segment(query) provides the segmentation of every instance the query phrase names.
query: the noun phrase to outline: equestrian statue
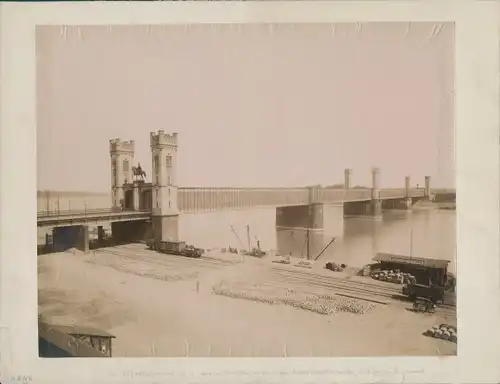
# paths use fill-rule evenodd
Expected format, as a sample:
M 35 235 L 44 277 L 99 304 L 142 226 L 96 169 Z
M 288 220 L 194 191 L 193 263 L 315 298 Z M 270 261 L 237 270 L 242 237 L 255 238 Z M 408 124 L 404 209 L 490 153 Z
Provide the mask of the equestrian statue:
M 140 177 L 140 180 L 144 181 L 146 177 L 146 173 L 141 167 L 140 163 L 138 163 L 137 167 L 132 166 L 132 171 L 133 175 L 136 179 L 137 181 Z

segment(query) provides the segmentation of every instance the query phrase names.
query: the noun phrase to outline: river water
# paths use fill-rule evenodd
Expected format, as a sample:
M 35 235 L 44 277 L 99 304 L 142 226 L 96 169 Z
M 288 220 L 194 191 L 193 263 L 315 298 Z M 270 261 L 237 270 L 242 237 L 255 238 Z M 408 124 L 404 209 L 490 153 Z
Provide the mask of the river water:
M 336 240 L 318 259 L 324 262 L 330 260 L 356 267 L 361 267 L 370 262 L 377 252 L 383 252 L 418 257 L 450 260 L 449 272 L 456 273 L 456 211 L 433 209 L 426 207 L 416 207 L 412 212 L 400 211 L 384 211 L 382 220 L 377 221 L 369 218 L 347 218 L 342 221 L 339 214 L 332 211 L 331 218 L 325 219 L 338 225 L 331 225 L 323 232 L 307 232 L 300 230 L 277 230 L 275 226 L 276 222 L 276 212 L 275 208 L 243 210 L 239 211 L 189 214 L 181 214 L 179 227 L 182 240 L 203 248 L 213 248 L 232 247 L 248 249 L 249 240 L 252 247 L 259 241 L 263 250 L 274 250 L 279 254 L 306 257 L 308 248 L 310 257 L 315 259 L 335 235 Z M 109 206 L 110 198 L 107 194 L 102 196 L 59 198 L 49 203 L 57 204 L 62 209 L 71 203 L 71 208 L 84 204 L 90 208 L 100 208 Z M 38 244 L 43 244 L 45 240 L 45 230 L 38 229 Z M 48 203 L 44 199 L 39 199 L 39 210 L 44 210 Z M 91 236 L 96 237 L 95 228 L 91 229 Z M 246 235 L 248 224 L 250 236 Z M 309 248 L 306 244 L 309 236 Z
M 456 211 L 422 208 L 411 211 L 385 211 L 382 220 L 375 220 L 368 218 L 345 218 L 343 224 L 343 233 L 318 259 L 324 261 L 330 260 L 356 267 L 361 267 L 370 262 L 377 252 L 383 252 L 418 257 L 450 260 L 449 272 L 456 273 Z M 244 211 L 181 215 L 180 230 L 184 240 L 204 248 L 221 247 L 234 247 L 248 249 L 249 237 L 251 246 L 255 246 L 258 239 L 263 250 L 275 250 L 280 254 L 289 254 L 306 257 L 307 253 L 307 232 L 300 230 L 275 230 L 276 213 L 274 209 L 257 209 Z M 332 239 L 332 235 L 326 232 L 309 232 L 309 256 L 314 259 Z M 248 224 L 250 236 L 246 235 Z

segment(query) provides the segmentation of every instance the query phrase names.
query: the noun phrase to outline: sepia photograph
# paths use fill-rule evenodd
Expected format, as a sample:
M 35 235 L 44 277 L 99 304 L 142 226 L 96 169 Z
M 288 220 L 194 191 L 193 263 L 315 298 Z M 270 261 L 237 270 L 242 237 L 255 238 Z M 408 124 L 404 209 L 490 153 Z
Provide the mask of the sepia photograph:
M 454 107 L 454 23 L 410 22 L 367 23 L 211 24 L 132 26 L 38 26 L 36 30 L 38 301 L 40 357 L 349 357 L 457 355 L 456 218 Z
M 498 4 L 486 1 L 230 1 L 199 1 L 51 3 L 5 3 L 0 14 L 0 383 L 176 382 L 183 383 L 289 382 L 306 383 L 498 383 L 500 243 L 499 69 L 500 59 Z

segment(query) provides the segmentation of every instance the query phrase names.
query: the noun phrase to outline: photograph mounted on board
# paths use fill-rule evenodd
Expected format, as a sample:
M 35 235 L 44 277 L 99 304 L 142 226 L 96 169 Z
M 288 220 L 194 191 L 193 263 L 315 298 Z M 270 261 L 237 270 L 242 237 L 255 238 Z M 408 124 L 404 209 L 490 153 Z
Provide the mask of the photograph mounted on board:
M 36 27 L 37 85 L 37 190 L 39 355 L 45 357 L 320 357 L 456 355 L 458 335 L 456 309 L 456 206 L 454 150 L 454 23 L 377 23 L 223 24 L 99 26 L 40 26 Z

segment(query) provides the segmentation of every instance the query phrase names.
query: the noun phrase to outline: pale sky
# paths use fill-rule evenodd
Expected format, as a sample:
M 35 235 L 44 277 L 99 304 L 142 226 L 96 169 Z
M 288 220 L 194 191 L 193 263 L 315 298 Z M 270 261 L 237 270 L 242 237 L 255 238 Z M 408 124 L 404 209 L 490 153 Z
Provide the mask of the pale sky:
M 404 187 L 404 175 L 410 175 L 412 184 L 424 184 L 424 175 L 430 175 L 435 187 L 454 187 L 454 24 L 412 23 L 374 23 L 370 24 L 276 25 L 228 25 L 132 27 L 38 27 L 37 34 L 38 189 L 89 191 L 110 191 L 109 139 L 118 138 L 136 141 L 135 163 L 139 161 L 150 177 L 151 163 L 149 131 L 179 132 L 179 186 L 295 186 L 342 183 L 344 167 L 353 168 L 353 184 L 371 185 L 370 168 L 381 167 L 381 187 Z

